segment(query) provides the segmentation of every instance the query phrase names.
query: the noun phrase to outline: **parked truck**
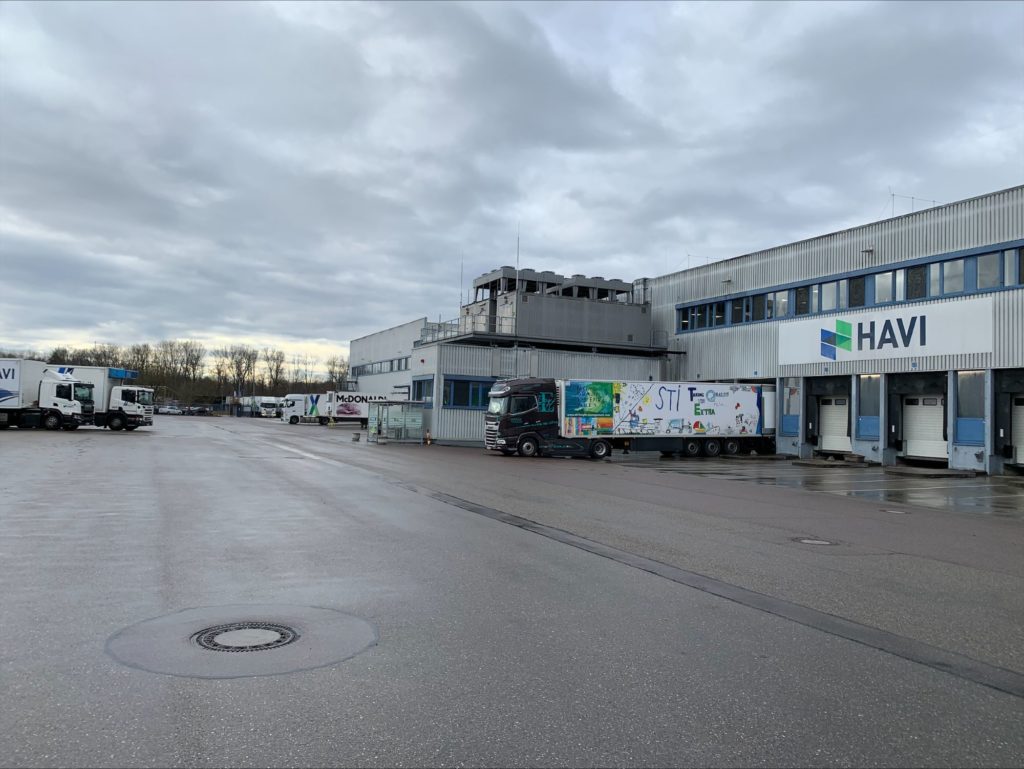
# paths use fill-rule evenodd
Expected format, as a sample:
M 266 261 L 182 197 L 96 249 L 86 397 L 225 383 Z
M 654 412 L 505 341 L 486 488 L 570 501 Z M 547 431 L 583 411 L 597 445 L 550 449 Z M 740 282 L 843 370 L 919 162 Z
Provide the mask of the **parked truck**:
M 58 366 L 57 370 L 92 385 L 94 402 L 91 415 L 86 415 L 83 423 L 109 428 L 113 431 L 134 430 L 140 427 L 153 425 L 154 403 L 154 389 L 134 384 L 139 375 L 137 371 L 120 368 L 77 366 Z
M 607 457 L 614 448 L 637 451 L 659 451 L 664 455 L 699 456 L 774 451 L 775 415 L 775 387 L 770 385 L 694 382 L 655 382 L 571 380 L 523 378 L 498 381 L 490 389 L 488 410 L 485 416 L 485 441 L 486 449 L 524 456 L 538 455 Z
M 86 421 L 92 419 L 93 385 L 61 371 L 55 366 L 41 361 L 26 359 L 0 359 L 0 430 L 12 427 L 43 427 L 50 430 L 64 429 L 74 430 Z
M 408 396 L 404 393 L 389 393 L 346 391 L 329 391 L 321 394 L 290 394 L 285 396 L 281 419 L 291 424 L 308 423 L 317 423 L 324 426 L 332 422 L 358 421 L 361 427 L 367 427 L 369 416 L 369 404 L 381 401 L 405 400 Z

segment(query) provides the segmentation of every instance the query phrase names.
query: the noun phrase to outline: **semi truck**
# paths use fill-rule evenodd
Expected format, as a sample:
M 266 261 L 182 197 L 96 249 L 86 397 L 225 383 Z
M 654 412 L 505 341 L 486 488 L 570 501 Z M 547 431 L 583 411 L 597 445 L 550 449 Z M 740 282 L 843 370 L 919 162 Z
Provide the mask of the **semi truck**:
M 73 430 L 92 418 L 93 385 L 61 371 L 55 366 L 35 359 L 0 359 L 0 429 L 6 429 L 12 426 L 23 427 L 43 427 L 50 430 L 64 429 Z
M 321 394 L 290 394 L 285 396 L 281 419 L 289 424 L 312 423 L 326 425 L 332 421 L 359 421 L 361 427 L 367 427 L 369 416 L 369 404 L 381 401 L 406 400 L 406 393 L 383 393 L 348 391 L 329 391 Z
M 723 454 L 774 452 L 775 414 L 775 387 L 771 385 L 697 382 L 560 380 L 540 378 L 522 378 L 496 381 L 489 393 L 489 403 L 485 418 L 485 448 L 508 455 L 589 456 L 596 459 L 608 457 L 613 449 L 636 451 L 660 451 L 664 456 L 716 456 Z
M 131 431 L 143 426 L 152 426 L 154 411 L 154 390 L 131 382 L 140 376 L 137 371 L 120 368 L 75 365 L 77 366 L 58 366 L 57 370 L 92 385 L 94 401 L 90 415 L 86 415 L 83 423 L 108 428 L 114 431 L 126 430 Z

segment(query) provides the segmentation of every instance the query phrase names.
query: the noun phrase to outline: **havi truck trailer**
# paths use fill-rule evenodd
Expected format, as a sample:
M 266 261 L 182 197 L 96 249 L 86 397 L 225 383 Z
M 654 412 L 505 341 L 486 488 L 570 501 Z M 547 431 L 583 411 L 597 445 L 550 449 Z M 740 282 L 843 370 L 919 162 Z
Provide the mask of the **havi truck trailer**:
M 64 429 L 73 430 L 92 417 L 93 386 L 80 380 L 69 374 L 59 372 L 58 367 L 40 361 L 24 359 L 0 359 L 0 430 L 11 426 L 24 427 L 44 427 L 50 430 Z
M 113 431 L 134 430 L 139 427 L 153 425 L 154 403 L 154 392 L 152 388 L 140 386 L 131 381 L 138 378 L 138 372 L 121 368 L 86 366 L 56 366 L 59 372 L 68 374 L 93 386 L 94 401 L 91 418 L 87 415 L 83 422 L 100 427 L 108 427 Z
M 755 451 L 765 453 L 774 451 L 775 415 L 775 387 L 770 385 L 694 382 L 657 382 L 566 380 L 529 378 L 498 381 L 492 388 L 485 420 L 485 447 L 505 454 L 608 457 L 614 447 L 638 451 L 660 451 L 663 455 L 708 456 Z

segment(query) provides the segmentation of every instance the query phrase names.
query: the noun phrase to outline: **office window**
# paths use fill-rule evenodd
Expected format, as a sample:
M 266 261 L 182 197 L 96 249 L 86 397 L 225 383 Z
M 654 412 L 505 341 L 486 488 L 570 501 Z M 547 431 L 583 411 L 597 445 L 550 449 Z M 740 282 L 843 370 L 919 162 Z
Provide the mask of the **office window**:
M 992 253 L 977 256 L 977 289 L 995 288 L 1001 285 L 1000 274 L 1001 258 L 999 253 Z
M 422 380 L 415 380 L 412 384 L 412 400 L 420 401 L 423 400 L 431 400 L 433 397 L 433 378 Z
M 744 309 L 745 299 L 733 299 L 731 302 L 731 311 L 730 322 L 735 325 L 744 322 Z
M 957 373 L 957 418 L 965 418 L 984 419 L 984 402 L 985 398 L 984 387 L 985 376 L 984 371 L 962 371 Z
M 849 306 L 848 301 L 848 280 L 839 280 L 838 285 L 837 300 L 839 309 L 845 309 Z
M 677 310 L 678 331 L 683 332 L 688 331 L 690 326 L 690 311 L 688 308 L 685 308 Z
M 906 276 L 906 296 L 907 300 L 911 300 L 927 298 L 928 294 L 928 264 L 916 267 L 908 268 L 905 270 Z
M 880 304 L 895 301 L 894 288 L 894 279 L 895 275 L 893 271 L 889 271 L 875 275 L 875 302 Z
M 713 304 L 713 324 L 715 327 L 725 325 L 725 302 L 717 302 Z
M 487 394 L 491 387 L 491 381 L 450 380 L 446 380 L 444 388 L 443 405 L 447 407 L 462 408 L 485 408 L 488 401 Z
M 897 302 L 902 301 L 906 298 L 905 291 L 905 273 L 902 269 L 895 272 L 895 284 L 893 301 Z
M 695 315 L 696 313 L 696 328 L 700 329 L 708 327 L 708 316 L 706 304 L 696 308 Z
M 1016 262 L 1017 269 L 1014 282 L 1018 284 L 1024 284 L 1024 248 L 1016 249 L 1006 252 L 1008 256 L 1008 259 L 1012 264 L 1014 251 L 1017 257 Z M 1011 282 L 1007 279 L 1007 285 Z
M 798 287 L 795 291 L 795 315 L 799 316 L 811 313 L 810 302 L 810 286 Z
M 837 290 L 838 284 L 835 282 L 821 284 L 820 289 L 820 309 L 824 312 L 837 309 Z
M 816 284 L 811 286 L 811 291 L 810 302 L 811 312 L 814 313 L 820 311 L 820 286 Z
M 773 317 L 779 318 L 788 316 L 789 295 L 788 291 L 780 291 L 774 293 L 773 312 Z
M 961 293 L 964 289 L 964 259 L 957 259 L 942 263 L 943 287 L 943 294 Z M 931 265 L 936 268 L 939 265 Z
M 766 295 L 762 294 L 751 297 L 751 319 L 755 321 L 764 320 L 766 316 Z
M 861 307 L 865 306 L 866 300 L 866 277 L 862 277 L 851 278 L 848 282 L 848 307 Z
M 941 285 L 942 265 L 938 263 L 928 264 L 929 276 L 929 296 L 934 297 L 941 295 Z

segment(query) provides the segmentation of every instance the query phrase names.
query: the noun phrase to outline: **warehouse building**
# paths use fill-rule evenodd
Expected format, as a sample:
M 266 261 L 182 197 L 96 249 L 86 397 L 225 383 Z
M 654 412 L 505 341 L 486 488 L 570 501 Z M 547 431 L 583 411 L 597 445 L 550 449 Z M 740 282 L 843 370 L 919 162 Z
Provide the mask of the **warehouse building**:
M 627 283 L 505 267 L 474 280 L 475 298 L 453 322 L 431 324 L 424 319 L 351 342 L 351 365 L 361 389 L 405 384 L 415 398 L 429 402 L 435 438 L 455 442 L 481 442 L 487 387 L 498 378 L 522 376 L 760 382 L 777 385 L 779 424 L 777 450 L 798 456 L 855 454 L 882 465 L 917 459 L 996 474 L 1024 465 L 1024 189 L 1017 187 L 655 278 Z

